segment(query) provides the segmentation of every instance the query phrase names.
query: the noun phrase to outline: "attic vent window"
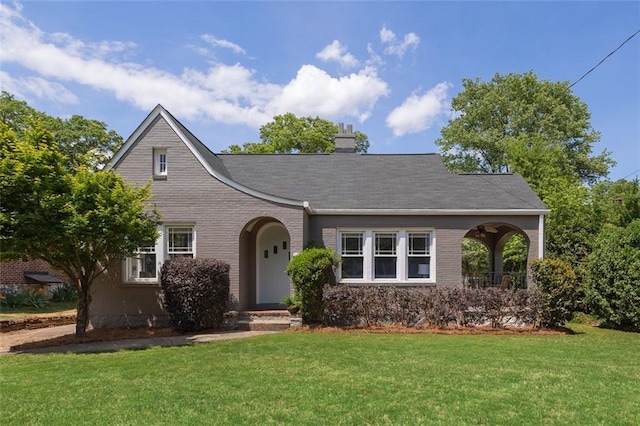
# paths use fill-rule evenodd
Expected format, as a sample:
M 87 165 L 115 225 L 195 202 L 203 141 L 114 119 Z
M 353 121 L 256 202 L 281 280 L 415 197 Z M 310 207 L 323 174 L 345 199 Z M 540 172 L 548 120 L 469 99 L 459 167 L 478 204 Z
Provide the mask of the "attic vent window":
M 154 176 L 163 177 L 167 177 L 167 149 L 159 148 L 154 148 Z

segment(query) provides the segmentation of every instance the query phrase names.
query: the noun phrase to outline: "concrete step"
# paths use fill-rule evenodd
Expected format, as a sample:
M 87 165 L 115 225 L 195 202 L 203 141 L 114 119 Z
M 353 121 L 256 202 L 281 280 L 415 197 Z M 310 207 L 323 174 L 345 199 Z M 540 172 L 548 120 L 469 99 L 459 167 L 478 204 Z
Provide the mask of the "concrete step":
M 288 319 L 238 319 L 235 324 L 237 330 L 248 331 L 280 331 L 285 330 L 290 328 L 291 321 Z

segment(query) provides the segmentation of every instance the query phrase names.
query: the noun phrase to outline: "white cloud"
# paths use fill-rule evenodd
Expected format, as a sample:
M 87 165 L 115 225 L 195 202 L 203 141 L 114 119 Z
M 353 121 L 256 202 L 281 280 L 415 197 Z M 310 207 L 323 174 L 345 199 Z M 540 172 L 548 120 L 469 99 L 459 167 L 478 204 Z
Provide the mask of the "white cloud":
M 378 77 L 374 68 L 366 67 L 357 72 L 337 78 L 312 65 L 303 65 L 292 80 L 285 84 L 276 84 L 264 81 L 256 76 L 256 72 L 239 64 L 229 65 L 217 63 L 205 70 L 186 68 L 179 74 L 113 57 L 107 60 L 104 55 L 124 51 L 136 45 L 129 42 L 107 41 L 90 44 L 65 33 L 47 34 L 22 16 L 20 6 L 13 9 L 0 3 L 0 43 L 3 47 L 2 63 L 12 63 L 37 75 L 38 80 L 21 80 L 8 74 L 5 79 L 13 88 L 24 87 L 30 82 L 30 93 L 40 96 L 62 95 L 63 100 L 71 101 L 75 97 L 61 84 L 72 83 L 111 93 L 118 99 L 146 111 L 161 103 L 179 117 L 189 120 L 206 118 L 229 124 L 239 124 L 256 127 L 267 122 L 275 115 L 291 111 L 298 114 L 323 116 L 330 119 L 336 117 L 354 117 L 362 121 L 368 118 L 379 98 L 389 93 L 387 83 Z M 243 53 L 242 48 L 230 42 L 207 37 L 209 42 Z
M 387 116 L 386 123 L 388 127 L 392 129 L 395 136 L 402 136 L 406 134 L 419 132 L 431 127 L 437 118 L 448 113 L 449 107 L 449 103 L 447 100 L 447 95 L 448 89 L 453 86 L 447 82 L 441 82 L 421 96 L 414 94 L 409 97 L 403 102 L 401 106 L 397 107 Z
M 347 51 L 347 47 L 341 44 L 338 40 L 334 40 L 332 43 L 324 47 L 321 51 L 316 54 L 316 57 L 324 61 L 333 61 L 337 62 L 342 66 L 346 68 L 350 68 L 357 67 L 359 64 L 358 60 L 350 53 Z
M 387 83 L 380 79 L 373 68 L 366 68 L 357 73 L 353 73 L 339 78 L 332 77 L 324 71 L 312 65 L 304 65 L 298 72 L 295 78 L 286 85 L 279 96 L 267 106 L 269 110 L 276 111 L 289 111 L 299 115 L 316 115 L 330 119 L 340 116 L 356 117 L 362 123 L 369 117 L 375 104 L 380 97 L 388 95 L 389 91 Z
M 57 102 L 67 104 L 74 104 L 78 103 L 78 98 L 70 91 L 61 84 L 48 81 L 40 77 L 26 77 L 14 78 L 4 71 L 0 71 L 0 87 L 4 90 L 12 94 L 21 99 L 32 99 L 33 97 L 41 99 L 46 99 Z
M 394 32 L 387 28 L 385 24 L 380 31 L 380 39 L 385 46 L 384 53 L 390 55 L 395 55 L 402 58 L 406 52 L 408 48 L 416 48 L 420 41 L 419 36 L 412 32 L 405 34 L 402 41 L 398 40 Z
M 202 40 L 216 47 L 220 47 L 232 50 L 233 51 L 238 54 L 245 55 L 247 51 L 240 46 L 234 43 L 224 39 L 219 39 L 212 35 L 206 34 L 200 36 Z

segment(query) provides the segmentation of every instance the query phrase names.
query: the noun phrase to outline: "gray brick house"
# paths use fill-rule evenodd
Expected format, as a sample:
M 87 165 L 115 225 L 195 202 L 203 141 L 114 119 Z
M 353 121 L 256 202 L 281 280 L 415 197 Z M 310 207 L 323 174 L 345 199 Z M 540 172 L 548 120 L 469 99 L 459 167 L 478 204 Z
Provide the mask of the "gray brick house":
M 353 153 L 354 139 L 350 126 L 336 136 L 336 154 L 253 155 L 214 154 L 164 108 L 158 105 L 145 119 L 113 158 L 111 166 L 129 182 L 141 184 L 152 181 L 154 201 L 162 214 L 159 238 L 154 247 L 142 247 L 137 255 L 112 268 L 94 284 L 90 317 L 94 327 L 159 323 L 167 319 L 160 302 L 159 269 L 164 260 L 177 256 L 215 257 L 231 265 L 231 290 L 241 310 L 273 308 L 292 290 L 284 270 L 290 258 L 311 242 L 334 249 L 343 259 L 336 276 L 339 282 L 350 285 L 461 286 L 466 282 L 461 268 L 461 246 L 464 237 L 479 239 L 489 248 L 491 269 L 489 280 L 505 282 L 502 272 L 502 250 L 507 239 L 515 233 L 523 234 L 528 244 L 528 261 L 544 256 L 544 217 L 549 211 L 520 175 L 457 175 L 446 171 L 439 154 L 382 155 Z

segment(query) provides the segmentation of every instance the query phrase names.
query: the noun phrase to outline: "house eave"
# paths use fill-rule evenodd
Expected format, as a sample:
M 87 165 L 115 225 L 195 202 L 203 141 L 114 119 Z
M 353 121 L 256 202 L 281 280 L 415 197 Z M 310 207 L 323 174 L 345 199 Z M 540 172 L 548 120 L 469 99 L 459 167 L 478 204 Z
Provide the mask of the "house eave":
M 306 203 L 305 208 L 310 215 L 355 215 L 378 216 L 475 216 L 481 216 L 504 215 L 517 216 L 548 215 L 551 211 L 547 209 L 321 209 L 313 209 Z
M 158 105 L 145 119 L 142 123 L 127 140 L 121 149 L 116 153 L 107 167 L 107 169 L 115 168 L 124 155 L 151 124 L 155 120 L 157 116 L 161 116 L 191 152 L 210 175 L 219 181 L 239 191 L 251 196 L 268 201 L 289 206 L 301 207 L 305 207 L 306 202 L 299 200 L 290 199 L 265 193 L 252 189 L 230 179 L 216 171 L 203 157 L 177 125 L 174 120 L 164 109 L 161 105 Z

